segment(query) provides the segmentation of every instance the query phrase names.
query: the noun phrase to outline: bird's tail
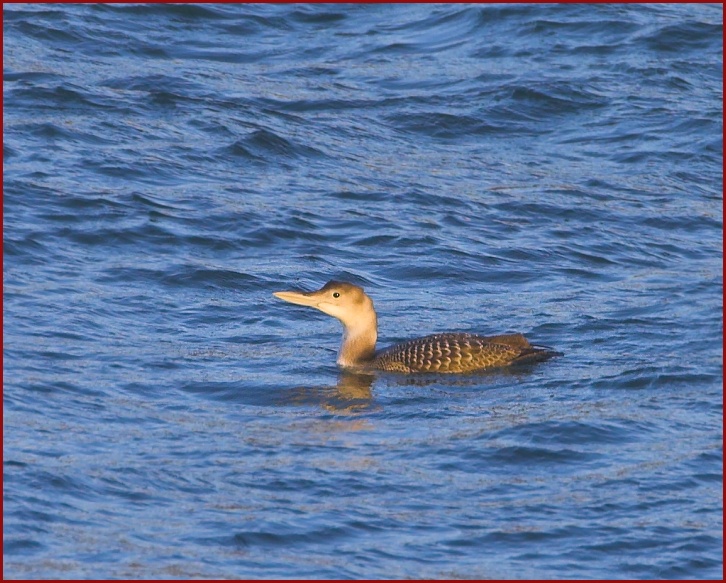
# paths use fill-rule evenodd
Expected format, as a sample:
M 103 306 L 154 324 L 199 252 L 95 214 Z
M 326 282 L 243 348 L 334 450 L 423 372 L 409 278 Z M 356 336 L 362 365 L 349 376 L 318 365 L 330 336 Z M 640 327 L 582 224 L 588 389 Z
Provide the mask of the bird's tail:
M 530 346 L 522 350 L 521 354 L 514 359 L 513 364 L 523 364 L 539 362 L 555 357 L 563 356 L 563 353 L 555 350 L 551 347 L 539 345 L 530 345 Z

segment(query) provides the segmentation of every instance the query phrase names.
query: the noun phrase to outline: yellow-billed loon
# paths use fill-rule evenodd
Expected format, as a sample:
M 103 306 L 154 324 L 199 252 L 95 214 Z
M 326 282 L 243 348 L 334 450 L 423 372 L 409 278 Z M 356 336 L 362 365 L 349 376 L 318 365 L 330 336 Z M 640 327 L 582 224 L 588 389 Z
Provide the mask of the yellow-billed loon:
M 291 303 L 316 308 L 340 320 L 345 328 L 337 362 L 341 367 L 403 372 L 466 373 L 521 363 L 542 361 L 561 354 L 547 347 L 531 345 L 522 334 L 484 336 L 466 333 L 440 333 L 410 340 L 376 351 L 377 331 L 377 317 L 372 301 L 362 288 L 347 282 L 329 281 L 319 290 L 311 292 L 287 291 L 275 292 L 274 296 Z

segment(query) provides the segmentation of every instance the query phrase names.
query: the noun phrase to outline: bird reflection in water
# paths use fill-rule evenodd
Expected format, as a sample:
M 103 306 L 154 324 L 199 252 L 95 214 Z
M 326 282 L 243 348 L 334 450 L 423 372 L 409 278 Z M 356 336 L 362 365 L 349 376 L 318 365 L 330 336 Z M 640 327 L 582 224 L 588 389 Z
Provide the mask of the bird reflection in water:
M 345 414 L 378 411 L 382 409 L 382 405 L 374 400 L 372 388 L 374 380 L 385 380 L 386 386 L 408 386 L 437 388 L 446 392 L 450 389 L 468 389 L 485 390 L 491 387 L 501 386 L 503 380 L 516 382 L 523 381 L 531 375 L 533 365 L 528 364 L 516 367 L 481 371 L 472 374 L 453 377 L 445 374 L 433 375 L 412 374 L 406 375 L 383 373 L 374 374 L 354 372 L 344 370 L 339 373 L 336 385 L 312 387 L 296 387 L 285 397 L 285 404 L 306 405 L 317 405 L 331 412 Z
M 375 376 L 371 374 L 340 371 L 336 385 L 332 386 L 308 387 L 296 387 L 288 394 L 285 403 L 301 405 L 316 404 L 329 411 L 337 413 L 353 413 L 374 411 L 380 409 L 380 405 L 374 403 L 371 389 Z

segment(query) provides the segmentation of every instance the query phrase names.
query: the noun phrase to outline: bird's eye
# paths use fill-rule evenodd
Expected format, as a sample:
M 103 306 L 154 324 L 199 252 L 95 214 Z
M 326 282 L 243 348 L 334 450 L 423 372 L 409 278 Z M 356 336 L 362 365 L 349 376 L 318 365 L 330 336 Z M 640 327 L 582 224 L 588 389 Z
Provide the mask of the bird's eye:
M 340 297 L 340 293 L 339 292 L 335 292 L 332 294 L 334 298 L 338 298 Z

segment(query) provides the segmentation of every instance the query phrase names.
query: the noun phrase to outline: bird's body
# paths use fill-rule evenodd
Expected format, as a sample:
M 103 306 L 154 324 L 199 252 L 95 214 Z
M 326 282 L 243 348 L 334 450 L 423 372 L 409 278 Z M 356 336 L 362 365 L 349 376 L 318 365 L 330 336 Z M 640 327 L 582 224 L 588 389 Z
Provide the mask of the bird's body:
M 375 369 L 402 372 L 466 373 L 519 363 L 536 361 L 551 356 L 547 351 L 531 345 L 522 334 L 517 334 L 486 337 L 467 333 L 441 333 L 403 342 L 377 352 L 371 364 Z
M 550 348 L 532 345 L 522 334 L 511 334 L 495 336 L 483 336 L 466 333 L 449 333 L 435 334 L 410 340 L 376 351 L 375 346 L 377 338 L 377 318 L 372 301 L 360 287 L 344 282 L 332 281 L 316 292 L 276 292 L 274 296 L 289 302 L 316 308 L 339 319 L 344 325 L 344 335 L 337 363 L 345 368 L 368 369 L 412 373 L 424 372 L 441 373 L 468 373 L 522 363 L 541 361 L 559 354 Z

